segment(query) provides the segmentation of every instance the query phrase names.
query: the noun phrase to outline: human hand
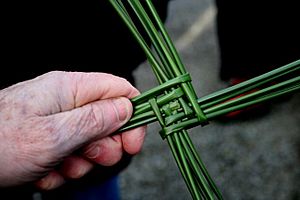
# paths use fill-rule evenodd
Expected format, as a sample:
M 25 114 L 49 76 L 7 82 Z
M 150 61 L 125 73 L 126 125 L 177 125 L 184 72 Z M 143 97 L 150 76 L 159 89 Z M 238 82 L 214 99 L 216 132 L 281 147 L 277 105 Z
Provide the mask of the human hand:
M 95 164 L 111 166 L 117 163 L 121 158 L 124 151 L 130 154 L 137 154 L 141 149 L 145 134 L 145 127 L 135 129 L 116 135 L 110 135 L 128 121 L 132 113 L 132 107 L 129 99 L 140 93 L 124 79 L 112 75 L 100 73 L 60 72 L 50 72 L 34 79 L 17 84 L 0 91 L 0 150 L 1 154 L 0 163 L 0 187 L 19 185 L 27 182 L 36 181 L 37 186 L 44 189 L 52 189 L 61 185 L 66 178 L 79 178 L 92 169 Z M 60 168 L 54 168 L 60 163 Z

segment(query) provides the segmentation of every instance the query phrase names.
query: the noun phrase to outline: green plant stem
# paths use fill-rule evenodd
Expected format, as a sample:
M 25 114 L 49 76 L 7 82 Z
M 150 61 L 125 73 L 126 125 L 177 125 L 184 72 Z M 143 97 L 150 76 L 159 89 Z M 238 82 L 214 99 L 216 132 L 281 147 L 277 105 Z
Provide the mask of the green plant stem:
M 198 99 L 198 103 L 200 103 L 201 104 L 203 109 L 216 105 L 229 99 L 259 87 L 265 84 L 270 83 L 275 80 L 282 77 L 289 75 L 291 75 L 294 73 L 298 73 L 299 75 L 300 65 L 300 60 L 291 63 L 271 71 L 236 85 L 219 91 L 206 96 L 202 98 Z
M 118 131 L 123 131 L 158 121 L 162 128 L 161 134 L 162 138 L 167 140 L 175 160 L 193 199 L 222 199 L 221 194 L 209 174 L 195 148 L 186 130 L 195 126 L 207 124 L 207 121 L 234 111 L 284 95 L 290 94 L 300 90 L 300 79 L 299 75 L 300 67 L 300 60 L 297 61 L 237 85 L 222 90 L 198 99 L 196 93 L 191 83 L 191 79 L 185 68 L 175 47 L 151 1 L 152 0 L 144 0 L 141 4 L 139 0 L 109 0 L 144 51 L 156 77 L 160 85 L 143 93 L 137 97 L 132 99 L 134 110 L 131 120 Z M 284 81 L 280 80 L 292 74 L 298 74 L 293 78 L 289 77 Z M 138 28 L 142 27 L 146 35 L 142 35 Z M 274 81 L 280 81 L 274 85 L 269 85 Z M 148 45 L 146 41 L 151 41 L 151 45 Z M 259 91 L 252 91 L 258 87 Z M 135 13 L 135 18 L 131 16 Z M 136 26 L 137 23 L 142 26 Z M 132 12 L 128 11 L 130 8 Z
M 110 2 L 118 13 L 119 15 L 132 33 L 135 38 L 145 53 L 149 62 L 153 68 L 154 72 L 154 74 L 158 77 L 160 77 L 158 79 L 163 81 L 164 82 L 168 80 L 168 79 L 159 64 L 159 63 L 152 52 L 151 53 L 151 49 L 147 44 L 138 30 L 131 18 L 128 14 L 128 12 L 126 12 L 125 7 L 122 2 L 123 1 L 109 0 Z
M 266 87 L 262 89 L 235 99 L 231 99 L 234 97 L 245 93 L 265 84 L 271 83 L 275 80 L 284 76 L 300 73 L 300 60 L 294 62 L 257 77 L 220 91 L 216 92 L 212 94 L 198 99 L 197 101 L 206 116 L 209 120 L 216 118 L 229 113 L 235 111 L 260 103 L 271 100 L 275 98 L 294 93 L 300 90 L 299 81 L 299 75 L 294 78 L 279 82 L 276 84 Z M 140 118 L 139 115 L 133 115 L 132 120 L 120 130 L 124 130 L 154 122 L 157 120 L 149 105 L 148 109 L 143 110 L 143 113 Z M 151 93 L 146 95 L 151 96 Z M 134 124 L 138 121 L 137 125 Z M 143 118 L 146 121 L 142 121 Z M 138 98 L 142 97 L 143 93 L 142 95 Z
M 220 192 L 215 184 L 212 179 L 204 165 L 199 155 L 196 151 L 194 146 L 191 140 L 188 136 L 187 131 L 186 134 L 184 136 L 189 148 L 191 151 L 193 155 L 192 155 L 195 159 L 197 161 L 198 165 L 200 168 L 208 183 L 211 187 L 213 191 L 216 195 L 218 199 L 222 199 L 222 196 Z

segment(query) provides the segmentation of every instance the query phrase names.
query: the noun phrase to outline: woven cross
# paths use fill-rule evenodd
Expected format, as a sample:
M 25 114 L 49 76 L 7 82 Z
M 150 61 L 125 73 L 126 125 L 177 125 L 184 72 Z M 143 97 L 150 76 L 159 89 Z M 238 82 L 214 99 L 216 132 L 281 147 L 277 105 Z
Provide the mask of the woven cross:
M 191 194 L 193 199 L 223 199 L 218 189 L 208 173 L 189 137 L 187 130 L 195 126 L 208 124 L 208 120 L 224 115 L 228 113 L 284 95 L 292 93 L 300 90 L 300 60 L 294 62 L 252 79 L 231 87 L 214 93 L 202 98 L 198 98 L 191 83 L 191 79 L 184 66 L 172 42 L 151 1 L 151 0 L 109 0 L 125 23 L 144 51 L 156 77 L 160 85 L 145 92 L 132 100 L 134 111 L 132 118 L 119 132 L 158 121 L 162 128 L 160 133 L 162 138 L 167 140 L 176 162 L 181 173 Z M 260 89 L 250 94 L 246 93 L 260 86 Z M 269 84 L 275 80 L 279 83 L 273 85 Z M 147 43 L 148 40 L 152 42 L 149 46 Z M 146 36 L 140 33 L 145 32 Z M 143 27 L 142 31 L 139 27 Z M 243 97 L 239 97 L 242 93 Z

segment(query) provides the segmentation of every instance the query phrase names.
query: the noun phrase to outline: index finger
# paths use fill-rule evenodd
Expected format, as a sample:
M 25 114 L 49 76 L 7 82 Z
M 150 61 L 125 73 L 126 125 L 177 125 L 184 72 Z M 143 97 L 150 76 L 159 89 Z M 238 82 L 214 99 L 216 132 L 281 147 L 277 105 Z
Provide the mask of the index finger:
M 126 79 L 115 76 L 111 74 L 101 73 L 87 73 L 73 72 L 67 81 L 70 81 L 70 85 L 74 87 L 72 89 L 73 93 L 75 102 L 75 107 L 78 107 L 87 104 L 87 103 L 101 99 L 105 99 L 123 96 L 123 97 L 132 98 L 139 94 L 138 90 L 131 85 Z

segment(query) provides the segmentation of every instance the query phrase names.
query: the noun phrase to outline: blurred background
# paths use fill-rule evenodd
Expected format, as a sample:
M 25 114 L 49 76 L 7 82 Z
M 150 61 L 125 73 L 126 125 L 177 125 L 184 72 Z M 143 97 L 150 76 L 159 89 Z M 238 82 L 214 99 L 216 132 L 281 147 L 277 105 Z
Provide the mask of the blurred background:
M 224 199 L 285 199 L 296 200 L 300 198 L 300 95 L 298 94 L 282 102 L 275 103 L 267 115 L 252 119 L 227 122 L 213 121 L 207 126 L 194 128 L 189 131 L 191 137 L 198 151 L 210 174 L 223 194 Z M 215 22 L 216 12 L 214 0 L 187 0 L 181 1 L 177 0 L 170 3 L 166 26 L 176 46 L 187 69 L 191 74 L 196 91 L 199 97 L 227 87 L 227 83 L 221 81 L 219 77 L 219 54 Z M 142 152 L 133 158 L 133 162 L 129 166 L 121 175 L 120 179 L 121 187 L 121 195 L 123 200 L 184 199 L 192 199 L 172 156 L 166 141 L 162 140 L 159 134 L 160 127 L 156 123 L 148 126 L 148 132 Z M 144 62 L 135 72 L 137 86 L 142 92 L 158 85 L 148 65 Z

